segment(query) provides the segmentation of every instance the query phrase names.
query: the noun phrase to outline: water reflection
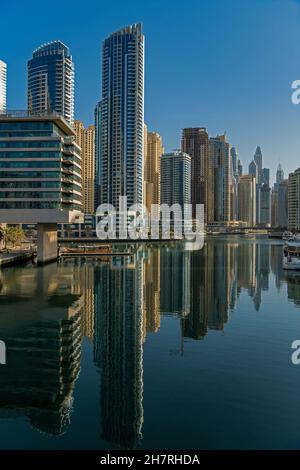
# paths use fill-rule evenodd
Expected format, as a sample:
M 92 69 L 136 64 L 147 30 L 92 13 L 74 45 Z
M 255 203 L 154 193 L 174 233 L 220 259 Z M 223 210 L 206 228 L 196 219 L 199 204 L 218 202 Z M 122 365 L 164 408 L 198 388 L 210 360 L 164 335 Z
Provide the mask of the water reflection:
M 180 322 L 182 340 L 204 340 L 210 330 L 223 331 L 243 291 L 248 293 L 256 310 L 261 310 L 262 292 L 269 289 L 270 274 L 274 275 L 278 290 L 286 283 L 288 299 L 300 306 L 300 277 L 284 274 L 281 265 L 281 247 L 265 241 L 245 240 L 218 240 L 206 243 L 200 252 L 190 252 L 173 248 L 141 247 L 131 258 L 109 257 L 100 264 L 80 260 L 39 268 L 29 267 L 3 270 L 0 274 L 0 337 L 7 344 L 7 365 L 0 370 L 0 417 L 12 417 L 25 416 L 36 429 L 51 435 L 59 435 L 68 430 L 72 413 L 73 392 L 80 370 L 82 337 L 86 337 L 93 342 L 94 361 L 100 372 L 99 395 L 101 414 L 101 439 L 121 448 L 136 448 L 141 444 L 144 418 L 143 405 L 143 346 L 149 333 L 159 334 L 162 316 L 172 316 Z

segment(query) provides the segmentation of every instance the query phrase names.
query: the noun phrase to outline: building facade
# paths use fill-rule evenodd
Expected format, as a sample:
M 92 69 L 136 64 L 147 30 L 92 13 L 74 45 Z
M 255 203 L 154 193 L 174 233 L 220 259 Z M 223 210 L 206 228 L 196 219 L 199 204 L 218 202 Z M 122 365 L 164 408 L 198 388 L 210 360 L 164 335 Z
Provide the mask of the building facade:
M 74 122 L 74 128 L 76 135 L 76 141 L 81 149 L 82 169 L 82 192 L 83 212 L 87 214 L 93 214 L 94 212 L 95 195 L 94 191 L 95 179 L 95 126 L 91 125 L 85 128 L 83 122 L 76 120 Z
M 102 99 L 98 109 L 101 109 L 99 126 L 96 131 L 97 139 L 97 158 L 101 163 L 101 173 L 97 172 L 101 194 L 101 203 L 111 203 L 117 209 L 120 196 L 126 196 L 128 207 L 136 203 L 143 204 L 144 128 L 144 38 L 141 24 L 135 24 L 124 28 L 114 33 L 103 42 L 102 63 Z
M 4 61 L 0 60 L 0 114 L 5 113 L 6 109 L 6 96 L 7 78 L 7 65 Z
M 269 227 L 271 224 L 271 189 L 267 184 L 263 184 L 260 190 L 260 225 L 264 227 Z
M 300 167 L 293 172 L 289 174 L 288 185 L 288 226 L 289 230 L 293 230 L 296 231 L 300 230 Z
M 73 128 L 61 117 L 55 115 L 35 116 L 29 116 L 25 112 L 22 118 L 19 112 L 17 116 L 10 115 L 0 115 L 0 223 L 18 223 L 37 224 L 38 240 L 38 262 L 43 263 L 57 258 L 57 223 L 70 223 L 80 219 L 82 206 L 81 187 L 81 159 L 80 148 L 76 143 Z
M 187 154 L 180 151 L 176 151 L 163 154 L 161 158 L 161 204 L 166 204 L 170 206 L 174 204 L 179 204 L 183 208 L 184 204 L 191 204 L 191 164 L 192 166 L 191 157 Z
M 209 190 L 213 192 L 214 206 L 214 215 L 213 220 L 220 222 L 227 222 L 231 220 L 232 185 L 231 160 L 230 146 L 226 139 L 226 134 L 210 139 L 210 146 L 209 155 L 210 161 L 213 167 L 213 175 L 214 179 L 213 188 Z
M 144 176 L 144 199 L 145 205 L 149 214 L 152 213 L 151 206 L 154 204 L 160 206 L 160 183 L 161 161 L 161 157 L 164 152 L 162 137 L 156 132 L 148 132 L 146 129 L 145 144 L 145 153 Z
M 246 175 L 242 175 L 240 178 L 238 192 L 238 200 L 239 216 L 239 220 L 246 222 L 249 227 L 252 227 L 256 225 L 256 180 L 254 176 L 250 174 Z
M 73 126 L 74 114 L 74 64 L 68 47 L 60 41 L 54 41 L 41 46 L 33 52 L 33 56 L 28 62 L 28 111 L 32 114 L 43 114 L 51 112 L 55 112 L 64 117 L 69 124 Z
M 184 128 L 182 132 L 181 151 L 191 156 L 192 171 L 191 176 L 191 197 L 193 208 L 193 218 L 196 214 L 196 204 L 204 204 L 205 217 L 205 221 L 209 222 L 213 221 L 214 215 L 213 184 L 213 170 L 209 155 L 209 137 L 206 128 Z
M 278 185 L 278 216 L 277 218 L 279 227 L 286 228 L 288 227 L 288 181 L 289 180 L 285 179 L 281 181 L 280 181 Z

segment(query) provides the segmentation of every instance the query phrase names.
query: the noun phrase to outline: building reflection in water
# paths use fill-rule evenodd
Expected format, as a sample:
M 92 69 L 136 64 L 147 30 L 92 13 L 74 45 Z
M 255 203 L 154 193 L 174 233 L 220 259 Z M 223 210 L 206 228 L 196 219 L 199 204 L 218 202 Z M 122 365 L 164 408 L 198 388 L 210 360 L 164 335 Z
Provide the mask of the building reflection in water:
M 7 343 L 7 365 L 0 371 L 0 416 L 26 416 L 35 428 L 48 434 L 59 434 L 67 430 L 70 419 L 73 391 L 80 369 L 81 342 L 84 336 L 93 341 L 94 359 L 101 376 L 99 397 L 101 410 L 101 438 L 112 445 L 129 449 L 139 447 L 142 438 L 143 416 L 143 346 L 149 333 L 159 334 L 162 316 L 167 315 L 179 320 L 183 339 L 203 340 L 210 330 L 223 331 L 243 291 L 251 296 L 255 310 L 260 311 L 263 291 L 269 290 L 270 272 L 274 274 L 277 288 L 287 285 L 287 297 L 300 307 L 300 280 L 291 274 L 283 272 L 281 264 L 282 247 L 255 240 L 218 240 L 207 242 L 201 251 L 190 252 L 174 248 L 143 247 L 130 257 L 108 257 L 100 263 L 78 260 L 58 265 L 51 265 L 41 269 L 25 268 L 10 269 L 0 272 L 0 338 Z
M 5 367 L 1 368 L 0 383 L 0 416 L 11 417 L 25 416 L 35 428 L 42 432 L 55 435 L 63 433 L 69 424 L 72 405 L 72 397 L 74 385 L 79 373 L 81 348 L 81 320 L 83 305 L 81 296 L 74 292 L 73 281 L 73 269 L 59 268 L 55 265 L 50 265 L 42 269 L 34 269 L 20 268 L 6 271 L 0 282 L 0 337 L 6 343 L 7 359 Z
M 126 448 L 136 448 L 142 436 L 143 412 L 143 264 L 137 255 L 131 257 L 113 257 L 109 264 L 105 264 L 95 267 L 95 310 L 94 353 L 95 361 L 101 372 L 101 393 L 102 439 Z

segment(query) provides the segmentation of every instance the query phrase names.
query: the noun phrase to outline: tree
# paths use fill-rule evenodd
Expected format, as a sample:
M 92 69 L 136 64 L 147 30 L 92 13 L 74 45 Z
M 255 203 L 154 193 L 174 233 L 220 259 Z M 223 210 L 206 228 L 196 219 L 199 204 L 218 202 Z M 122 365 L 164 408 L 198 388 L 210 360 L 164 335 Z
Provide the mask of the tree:
M 0 239 L 4 241 L 5 249 L 6 249 L 9 244 L 13 246 L 14 246 L 24 240 L 25 236 L 24 232 L 20 226 L 7 226 L 4 228 L 0 229 Z

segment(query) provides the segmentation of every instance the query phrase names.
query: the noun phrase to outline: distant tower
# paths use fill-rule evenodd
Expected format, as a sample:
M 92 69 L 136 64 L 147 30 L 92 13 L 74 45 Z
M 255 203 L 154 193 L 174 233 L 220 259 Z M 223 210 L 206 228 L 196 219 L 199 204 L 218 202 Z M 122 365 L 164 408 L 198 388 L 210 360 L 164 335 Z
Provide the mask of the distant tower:
M 276 174 L 276 183 L 280 183 L 283 179 L 284 181 L 284 172 L 282 168 L 282 165 L 279 163 Z
M 74 114 L 74 64 L 68 47 L 60 41 L 54 41 L 41 46 L 33 52 L 33 57 L 28 62 L 28 111 L 32 114 L 43 114 L 51 112 L 55 112 L 64 117 L 69 124 L 73 126 Z
M 254 160 L 257 166 L 258 178 L 258 179 L 257 183 L 259 184 L 261 183 L 260 179 L 261 181 L 262 163 L 262 152 L 260 146 L 257 146 L 254 156 Z
M 1 113 L 5 113 L 6 109 L 6 92 L 7 74 L 7 67 L 6 63 L 1 60 L 0 61 L 0 115 Z
M 255 177 L 257 183 L 258 179 L 258 171 L 257 162 L 256 164 L 255 160 L 252 160 L 250 164 L 249 165 L 249 174 L 250 174 Z

